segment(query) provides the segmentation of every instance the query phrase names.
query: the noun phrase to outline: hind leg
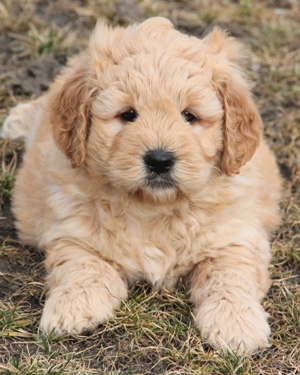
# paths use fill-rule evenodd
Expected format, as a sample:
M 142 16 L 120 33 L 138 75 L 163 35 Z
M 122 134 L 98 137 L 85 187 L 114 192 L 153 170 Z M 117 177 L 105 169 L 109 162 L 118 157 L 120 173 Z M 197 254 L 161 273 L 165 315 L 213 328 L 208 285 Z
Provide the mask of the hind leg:
M 15 139 L 19 137 L 25 137 L 26 143 L 28 143 L 35 133 L 36 128 L 40 120 L 42 113 L 42 97 L 27 103 L 18 104 L 15 108 L 11 109 L 9 116 L 5 120 L 2 126 L 0 133 L 1 138 Z

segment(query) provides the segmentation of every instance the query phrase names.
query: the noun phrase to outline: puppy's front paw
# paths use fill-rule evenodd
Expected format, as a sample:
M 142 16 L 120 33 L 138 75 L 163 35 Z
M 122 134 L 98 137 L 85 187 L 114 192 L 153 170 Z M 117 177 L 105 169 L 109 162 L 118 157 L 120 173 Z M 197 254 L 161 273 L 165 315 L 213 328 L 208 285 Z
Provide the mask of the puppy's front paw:
M 258 349 L 264 348 L 268 346 L 268 340 L 270 333 L 270 329 L 267 320 L 268 315 L 257 301 L 250 297 L 248 301 L 231 301 L 224 299 L 218 300 L 212 295 L 205 301 L 196 312 L 195 318 L 196 322 L 200 329 L 203 339 L 209 343 L 212 347 L 235 350 L 239 353 L 250 353 Z
M 107 289 L 95 288 L 82 288 L 66 289 L 62 287 L 56 287 L 50 294 L 48 299 L 46 300 L 40 324 L 40 327 L 44 332 L 49 333 L 54 330 L 54 332 L 59 333 L 78 334 L 86 330 L 90 331 L 96 329 L 97 325 L 106 320 L 113 315 L 114 310 L 120 306 L 121 298 L 126 296 L 127 290 L 121 291 L 122 297 L 113 296 Z

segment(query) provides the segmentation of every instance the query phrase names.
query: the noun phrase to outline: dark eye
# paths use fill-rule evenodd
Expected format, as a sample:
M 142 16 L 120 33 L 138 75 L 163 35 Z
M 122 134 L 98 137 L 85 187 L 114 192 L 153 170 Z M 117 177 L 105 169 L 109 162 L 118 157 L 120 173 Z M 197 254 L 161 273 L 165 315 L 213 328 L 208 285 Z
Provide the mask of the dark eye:
M 193 124 L 197 119 L 194 115 L 187 111 L 183 111 L 182 114 L 183 118 L 184 116 L 185 121 L 191 124 Z
M 134 109 L 131 109 L 127 111 L 120 114 L 119 116 L 121 119 L 122 120 L 126 122 L 133 122 L 137 119 L 138 115 Z

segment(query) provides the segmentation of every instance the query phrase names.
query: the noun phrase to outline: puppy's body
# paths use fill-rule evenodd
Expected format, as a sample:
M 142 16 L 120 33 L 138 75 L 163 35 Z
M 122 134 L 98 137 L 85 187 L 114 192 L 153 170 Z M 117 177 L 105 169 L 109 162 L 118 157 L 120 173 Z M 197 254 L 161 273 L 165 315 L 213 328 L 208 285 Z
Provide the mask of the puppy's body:
M 47 249 L 46 266 L 49 272 L 47 283 L 49 291 L 41 323 L 43 330 L 78 332 L 92 328 L 111 315 L 127 295 L 127 287 L 138 280 L 144 279 L 157 287 L 173 288 L 182 277 L 195 305 L 195 318 L 204 338 L 215 347 L 226 346 L 243 351 L 250 351 L 267 346 L 269 331 L 266 316 L 260 302 L 270 285 L 268 270 L 270 255 L 268 237 L 278 222 L 277 203 L 279 198 L 280 180 L 274 158 L 261 137 L 261 122 L 238 64 L 240 45 L 217 30 L 203 41 L 177 33 L 166 20 L 154 19 L 125 29 L 111 29 L 100 25 L 91 40 L 89 51 L 77 56 L 44 96 L 28 105 L 36 115 L 24 116 L 22 122 L 28 145 L 23 164 L 17 179 L 14 196 L 14 209 L 21 238 L 25 243 Z M 6 122 L 5 128 L 10 128 L 14 121 L 13 114 Z M 132 121 L 132 109 L 137 116 Z

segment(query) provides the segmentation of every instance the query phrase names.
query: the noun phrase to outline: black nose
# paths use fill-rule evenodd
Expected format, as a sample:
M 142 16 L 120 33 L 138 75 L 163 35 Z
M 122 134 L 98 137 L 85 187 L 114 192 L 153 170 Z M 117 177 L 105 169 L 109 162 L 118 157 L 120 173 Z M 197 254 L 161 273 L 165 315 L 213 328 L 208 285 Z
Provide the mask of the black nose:
M 151 150 L 146 153 L 144 157 L 144 161 L 148 171 L 153 172 L 159 175 L 163 173 L 167 173 L 171 170 L 175 163 L 175 157 L 173 153 L 172 152 L 161 149 L 154 149 L 156 150 Z

